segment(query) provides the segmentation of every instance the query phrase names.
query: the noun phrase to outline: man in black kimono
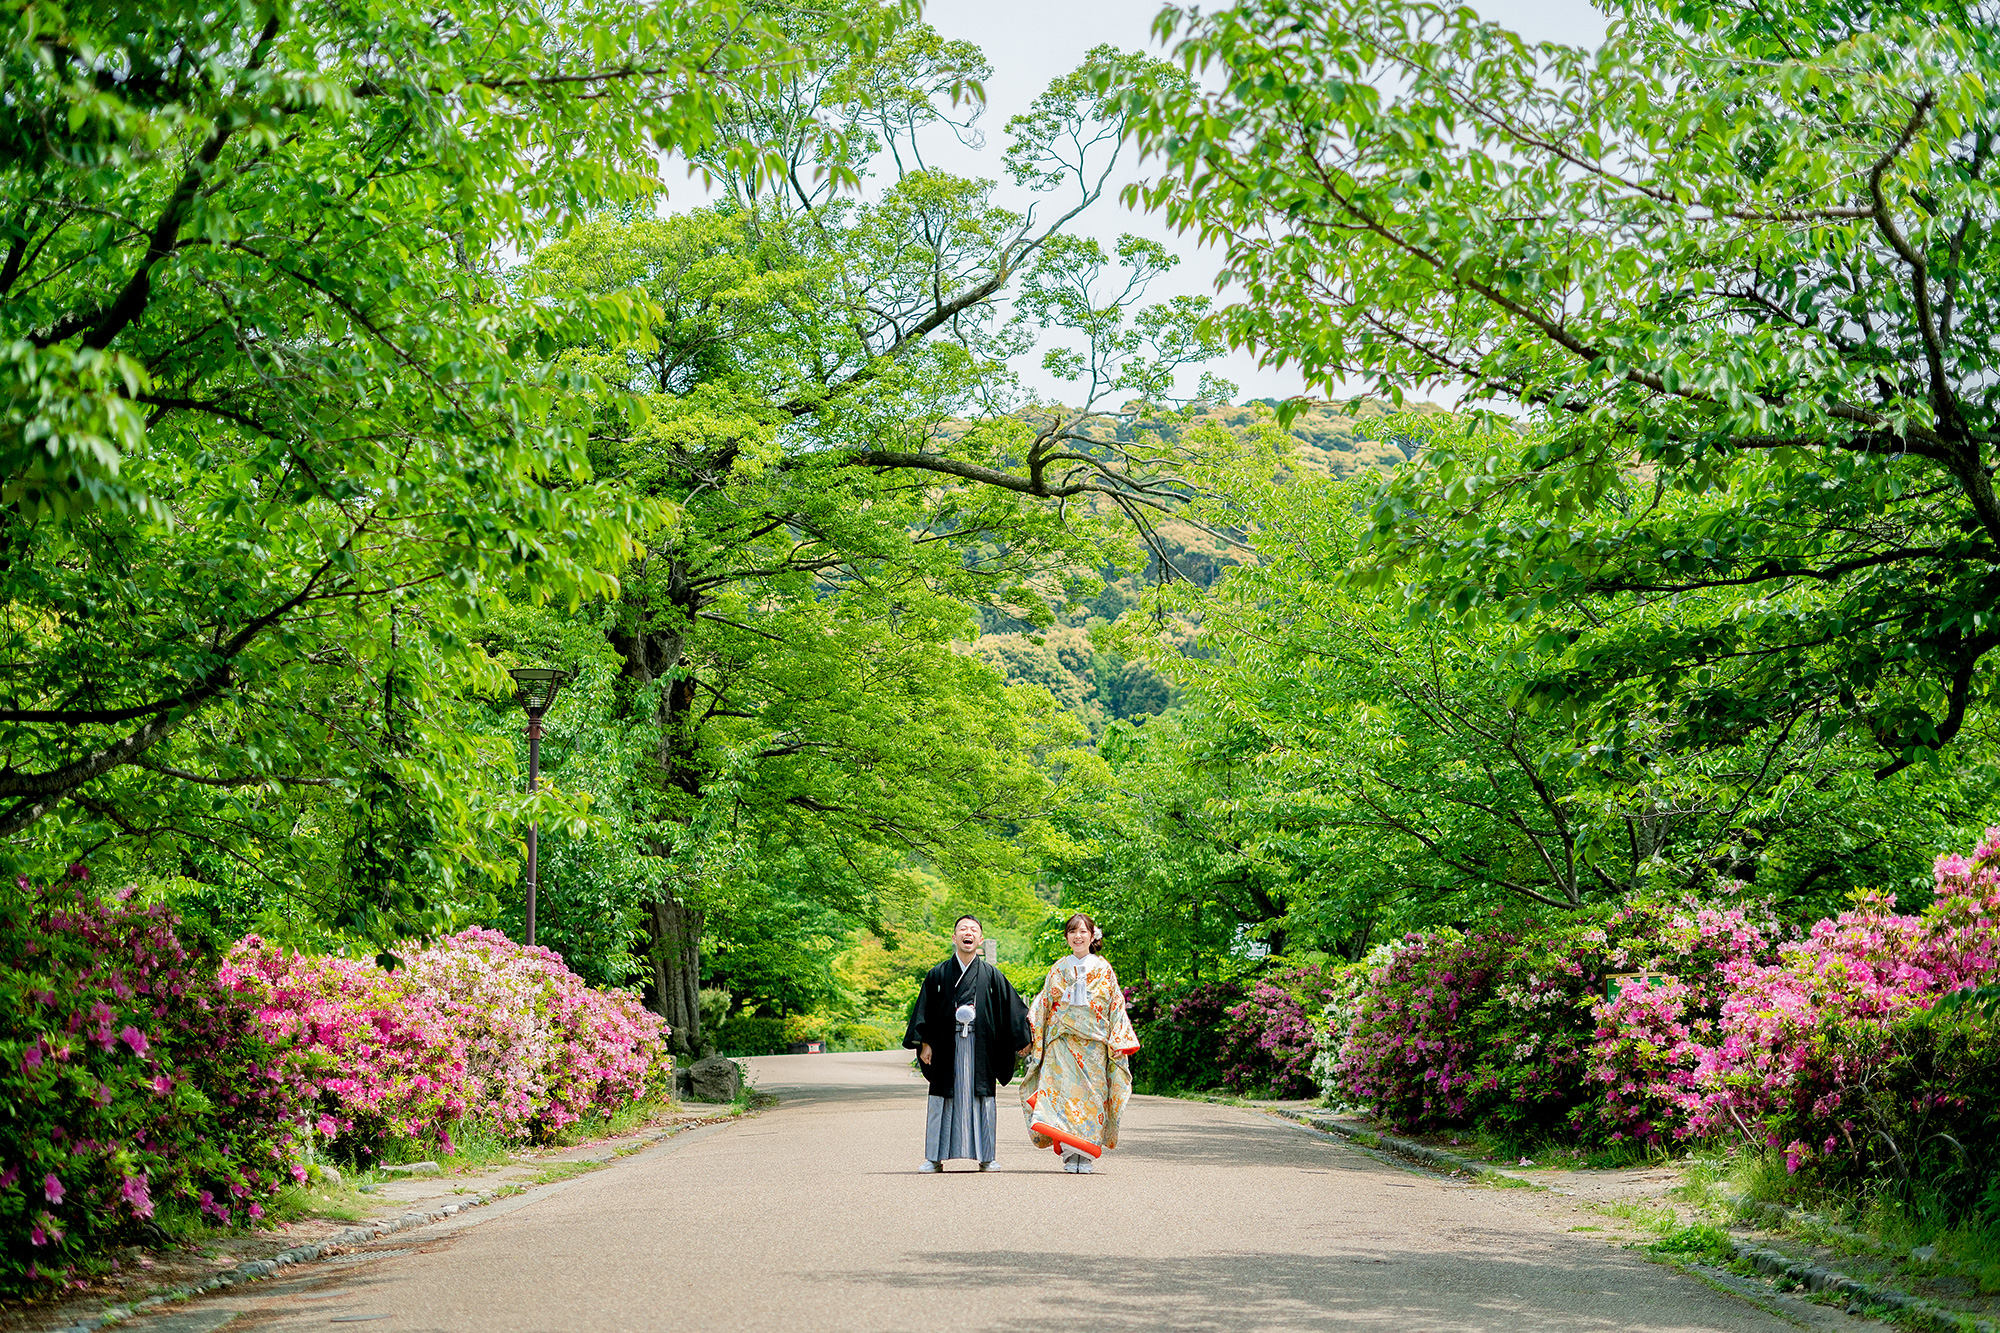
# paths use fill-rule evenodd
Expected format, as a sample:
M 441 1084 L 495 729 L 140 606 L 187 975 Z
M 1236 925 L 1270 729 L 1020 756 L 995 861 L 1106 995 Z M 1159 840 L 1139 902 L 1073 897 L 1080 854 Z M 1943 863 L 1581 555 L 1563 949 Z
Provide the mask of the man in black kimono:
M 1014 1076 L 1017 1054 L 1026 1052 L 1032 1041 L 1026 1006 L 1006 978 L 980 955 L 984 931 L 976 916 L 960 916 L 954 927 L 955 953 L 928 973 L 913 1006 L 904 1046 L 916 1050 L 930 1087 L 923 1172 L 939 1172 L 945 1159 L 975 1160 L 982 1171 L 993 1168 L 997 1153 L 997 1085 L 1005 1085 Z

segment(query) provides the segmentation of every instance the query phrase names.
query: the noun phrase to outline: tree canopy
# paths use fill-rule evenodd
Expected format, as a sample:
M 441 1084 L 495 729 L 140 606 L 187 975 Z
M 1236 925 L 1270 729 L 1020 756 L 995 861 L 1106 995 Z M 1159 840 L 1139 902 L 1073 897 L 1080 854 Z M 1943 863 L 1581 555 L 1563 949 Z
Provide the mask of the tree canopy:
M 1398 587 L 1415 609 L 1516 624 L 1541 659 L 1527 695 L 1580 718 L 1591 747 L 1627 747 L 1635 720 L 1653 719 L 1673 747 L 1731 746 L 1762 730 L 1871 737 L 1882 776 L 1962 739 L 1994 685 L 1990 653 L 2000 642 L 2000 500 L 1996 500 L 1994 137 L 2000 126 L 1994 27 L 1978 7 L 1623 3 L 1600 50 L 1529 44 L 1467 10 L 1360 0 L 1259 0 L 1210 13 L 1168 9 L 1157 26 L 1185 68 L 1210 74 L 1199 96 L 1106 72 L 1124 91 L 1138 138 L 1167 163 L 1142 200 L 1223 250 L 1245 296 L 1217 317 L 1230 338 L 1330 385 L 1358 379 L 1392 393 L 1441 388 L 1528 409 L 1536 426 L 1439 439 L 1383 488 L 1358 576 Z

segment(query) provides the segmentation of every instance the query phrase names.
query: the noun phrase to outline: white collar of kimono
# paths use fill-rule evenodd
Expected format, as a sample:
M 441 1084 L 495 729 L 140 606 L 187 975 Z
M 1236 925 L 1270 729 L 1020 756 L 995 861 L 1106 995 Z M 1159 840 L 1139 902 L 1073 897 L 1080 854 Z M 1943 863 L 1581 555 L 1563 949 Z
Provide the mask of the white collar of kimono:
M 1088 976 L 1093 970 L 1092 964 L 1099 961 L 1093 954 L 1080 958 L 1072 955 L 1067 959 L 1061 961 L 1071 964 L 1069 984 L 1064 997 L 1064 1003 L 1075 1005 L 1088 1005 L 1090 1001 L 1088 986 Z

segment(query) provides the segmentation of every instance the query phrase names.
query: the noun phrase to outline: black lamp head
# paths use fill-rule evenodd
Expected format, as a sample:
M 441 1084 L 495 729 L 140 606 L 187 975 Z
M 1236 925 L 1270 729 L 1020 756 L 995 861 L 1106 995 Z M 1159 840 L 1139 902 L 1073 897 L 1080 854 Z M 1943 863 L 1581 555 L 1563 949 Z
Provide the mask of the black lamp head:
M 552 668 L 522 667 L 511 669 L 509 673 L 517 685 L 517 699 L 532 716 L 539 716 L 550 707 L 557 692 L 565 681 L 564 673 Z

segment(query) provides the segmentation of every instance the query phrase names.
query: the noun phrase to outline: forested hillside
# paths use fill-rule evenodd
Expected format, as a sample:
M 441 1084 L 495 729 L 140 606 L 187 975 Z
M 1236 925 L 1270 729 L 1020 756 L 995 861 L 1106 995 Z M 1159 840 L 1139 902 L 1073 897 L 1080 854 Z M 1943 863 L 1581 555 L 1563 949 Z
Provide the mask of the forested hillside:
M 1057 626 L 1042 632 L 994 608 L 981 616 L 988 631 L 975 644 L 980 656 L 1002 671 L 1009 682 L 1042 685 L 1098 735 L 1107 721 L 1127 720 L 1165 711 L 1174 693 L 1168 682 L 1147 665 L 1093 644 L 1091 635 L 1137 605 L 1145 588 L 1172 577 L 1209 589 L 1227 568 L 1256 559 L 1240 533 L 1210 529 L 1170 516 L 1151 529 L 1158 548 L 1138 570 L 1108 565 L 1096 571 L 1103 588 L 1058 617 Z M 1196 431 L 1220 429 L 1241 442 L 1261 439 L 1284 450 L 1274 476 L 1345 478 L 1390 469 L 1417 450 L 1404 416 L 1384 400 L 1366 397 L 1345 404 L 1313 400 L 1282 431 L 1275 423 L 1276 400 L 1252 400 L 1241 405 L 1202 404 L 1179 413 L 1110 415 L 1092 420 L 1085 430 L 1091 437 L 1178 445 Z M 1408 408 L 1409 415 L 1426 416 L 1441 411 L 1426 403 Z

